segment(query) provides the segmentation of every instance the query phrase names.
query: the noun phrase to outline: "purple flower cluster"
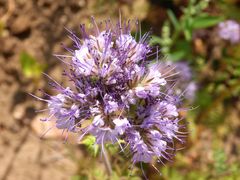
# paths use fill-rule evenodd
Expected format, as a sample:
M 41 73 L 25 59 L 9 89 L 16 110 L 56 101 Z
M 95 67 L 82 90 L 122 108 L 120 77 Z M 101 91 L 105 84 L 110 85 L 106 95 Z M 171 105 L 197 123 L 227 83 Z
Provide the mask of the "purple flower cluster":
M 46 120 L 55 120 L 57 128 L 80 134 L 80 141 L 87 133 L 95 136 L 97 144 L 101 145 L 103 149 L 105 143 L 119 143 L 122 150 L 128 149 L 133 155 L 132 164 L 139 162 L 148 163 L 155 159 L 160 162 L 164 159 L 171 160 L 176 150 L 174 144 L 176 140 L 184 143 L 185 132 L 182 132 L 185 126 L 180 122 L 178 102 L 172 97 L 172 93 L 168 93 L 168 89 L 165 85 L 174 81 L 171 68 L 156 60 L 151 60 L 153 56 L 158 54 L 148 43 L 149 33 L 138 35 L 138 40 L 131 35 L 130 28 L 130 22 L 119 22 L 114 25 L 109 21 L 106 21 L 105 31 L 100 28 L 93 19 L 94 33 L 90 34 L 86 33 L 86 28 L 81 24 L 82 39 L 79 39 L 73 32 L 69 31 L 75 46 L 74 50 L 68 49 L 71 54 L 69 61 L 65 60 L 67 56 L 58 56 L 66 65 L 69 70 L 64 73 L 72 82 L 72 86 L 65 88 L 53 80 L 52 86 L 58 91 L 58 95 L 52 96 L 48 95 L 48 99 L 44 99 L 48 104 L 50 115 Z M 160 71 L 164 68 L 164 73 Z
M 229 40 L 232 44 L 239 43 L 240 41 L 240 24 L 233 20 L 227 20 L 227 21 L 219 23 L 218 28 L 218 33 L 221 38 L 225 40 Z

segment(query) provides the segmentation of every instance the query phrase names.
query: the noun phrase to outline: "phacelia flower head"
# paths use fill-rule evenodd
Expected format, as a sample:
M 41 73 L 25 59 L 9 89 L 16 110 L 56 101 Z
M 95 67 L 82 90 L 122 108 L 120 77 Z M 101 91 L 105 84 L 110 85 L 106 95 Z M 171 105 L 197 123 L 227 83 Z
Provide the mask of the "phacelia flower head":
M 104 22 L 106 23 L 105 28 L 99 27 L 93 19 L 93 26 L 94 33 L 88 33 L 84 25 L 80 25 L 82 34 L 81 39 L 76 36 L 73 32 L 69 31 L 72 39 L 75 45 L 73 50 L 68 50 L 71 54 L 70 59 L 65 59 L 70 56 L 57 56 L 63 60 L 70 71 L 64 73 L 70 80 L 72 86 L 65 88 L 56 82 L 52 83 L 54 88 L 58 91 L 58 95 L 50 96 L 45 100 L 48 104 L 50 115 L 46 120 L 52 120 L 56 122 L 56 127 L 74 133 L 78 133 L 81 140 L 84 135 L 90 134 L 96 137 L 96 143 L 102 146 L 106 143 L 114 143 L 125 142 L 126 149 L 129 149 L 132 154 L 132 161 L 134 164 L 138 162 L 151 163 L 154 159 L 160 162 L 164 159 L 171 160 L 175 152 L 174 142 L 177 141 L 184 142 L 183 138 L 185 133 L 180 131 L 184 130 L 184 125 L 180 122 L 178 102 L 170 100 L 173 94 L 168 92 L 167 84 L 172 84 L 174 80 L 171 69 L 159 60 L 149 58 L 158 53 L 154 48 L 149 46 L 149 33 L 142 35 L 140 34 L 138 38 L 133 37 L 130 31 L 130 22 L 119 22 L 115 25 L 109 21 Z
M 232 44 L 239 43 L 240 41 L 240 24 L 233 20 L 229 20 L 219 23 L 218 28 L 218 33 L 221 38 L 225 40 L 229 40 Z
M 167 66 L 172 69 L 170 76 L 172 75 L 176 76 L 174 78 L 176 79 L 177 77 L 177 81 L 172 84 L 170 83 L 166 84 L 165 86 L 168 90 L 168 94 L 171 94 L 171 96 L 176 98 L 180 98 L 185 97 L 183 98 L 190 102 L 193 102 L 195 98 L 197 88 L 197 84 L 196 83 L 193 79 L 193 75 L 190 67 L 188 63 L 183 61 L 178 62 L 166 61 L 161 64 L 164 64 L 166 66 L 162 66 L 160 70 L 164 73 L 169 69 L 163 68 Z

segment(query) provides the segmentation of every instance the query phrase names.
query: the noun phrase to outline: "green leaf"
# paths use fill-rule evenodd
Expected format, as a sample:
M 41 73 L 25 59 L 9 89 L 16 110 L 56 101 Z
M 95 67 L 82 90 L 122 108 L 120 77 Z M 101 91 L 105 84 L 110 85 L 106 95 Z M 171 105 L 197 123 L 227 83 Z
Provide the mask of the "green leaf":
M 171 53 L 169 55 L 172 61 L 177 61 L 185 59 L 191 52 L 191 47 L 189 42 L 185 41 L 178 41 L 175 45 L 175 49 L 171 51 Z
M 224 18 L 220 16 L 210 16 L 207 14 L 202 14 L 201 16 L 195 17 L 193 23 L 192 22 L 192 27 L 193 29 L 197 29 L 206 28 L 214 26 L 220 22 L 224 20 Z
M 184 58 L 186 54 L 184 51 L 180 50 L 178 51 L 176 51 L 170 54 L 169 55 L 170 59 L 173 61 L 178 61 L 182 59 L 184 59 Z
M 29 78 L 39 78 L 42 72 L 45 68 L 45 66 L 38 63 L 36 59 L 32 56 L 29 54 L 25 52 L 22 52 L 20 55 L 20 59 L 22 71 L 25 76 Z
M 192 37 L 192 32 L 193 28 L 192 30 L 193 25 L 192 25 L 194 21 L 192 18 L 193 17 L 188 17 L 182 20 L 183 21 L 182 23 L 182 27 L 181 27 L 183 31 L 185 38 L 187 41 L 191 41 Z
M 180 26 L 178 21 L 175 15 L 171 10 L 167 10 L 167 13 L 175 29 L 178 30 L 180 29 Z
M 91 153 L 96 157 L 97 154 L 99 149 L 99 145 L 95 144 L 96 138 L 94 136 L 90 135 L 89 135 L 87 136 L 86 136 L 82 142 L 82 144 L 84 144 L 90 152 Z

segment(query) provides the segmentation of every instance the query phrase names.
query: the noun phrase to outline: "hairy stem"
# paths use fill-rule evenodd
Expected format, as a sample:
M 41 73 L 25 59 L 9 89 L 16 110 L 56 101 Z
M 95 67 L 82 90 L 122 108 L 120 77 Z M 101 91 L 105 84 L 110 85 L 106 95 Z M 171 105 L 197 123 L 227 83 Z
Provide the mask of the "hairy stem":
M 106 168 L 108 175 L 109 176 L 111 176 L 112 172 L 111 162 L 110 164 L 109 159 L 106 149 L 105 151 L 105 149 L 101 150 L 103 151 L 103 158 L 104 164 Z

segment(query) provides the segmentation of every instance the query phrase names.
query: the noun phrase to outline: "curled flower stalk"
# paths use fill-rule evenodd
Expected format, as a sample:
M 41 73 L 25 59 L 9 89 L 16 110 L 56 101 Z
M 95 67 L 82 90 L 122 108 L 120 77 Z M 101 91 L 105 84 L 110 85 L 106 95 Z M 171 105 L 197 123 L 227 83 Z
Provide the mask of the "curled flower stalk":
M 46 121 L 55 121 L 56 127 L 65 131 L 79 134 L 79 142 L 87 133 L 95 136 L 97 144 L 101 145 L 104 154 L 104 144 L 109 143 L 115 143 L 120 145 L 122 151 L 129 150 L 132 154 L 132 163 L 151 163 L 155 160 L 162 162 L 166 160 L 171 161 L 174 155 L 176 149 L 174 145 L 175 141 L 179 141 L 184 144 L 185 131 L 183 133 L 185 127 L 179 115 L 180 108 L 178 103 L 165 85 L 175 82 L 170 65 L 164 65 L 158 58 L 158 52 L 154 48 L 149 46 L 149 32 L 143 35 L 139 34 L 137 39 L 131 35 L 131 22 L 119 22 L 115 25 L 110 21 L 106 21 L 104 27 L 97 25 L 93 18 L 93 33 L 88 33 L 84 25 L 80 25 L 81 31 L 81 39 L 76 36 L 73 32 L 69 31 L 71 39 L 74 41 L 74 49 L 68 49 L 72 56 L 57 55 L 65 64 L 69 70 L 64 72 L 65 76 L 70 79 L 71 87 L 63 87 L 53 80 L 52 84 L 53 88 L 57 90 L 59 94 L 52 96 L 48 94 L 47 99 L 40 99 L 47 102 L 50 114 Z M 151 60 L 153 53 L 157 58 Z

